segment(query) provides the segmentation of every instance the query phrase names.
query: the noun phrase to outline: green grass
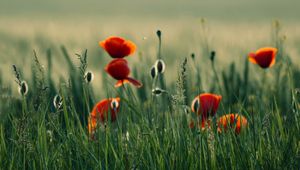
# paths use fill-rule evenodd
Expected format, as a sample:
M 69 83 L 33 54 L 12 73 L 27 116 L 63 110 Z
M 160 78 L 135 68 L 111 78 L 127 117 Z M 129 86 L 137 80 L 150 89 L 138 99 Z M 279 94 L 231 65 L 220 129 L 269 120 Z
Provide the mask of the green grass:
M 169 67 L 169 53 L 164 52 L 164 41 L 162 41 L 162 51 L 158 53 L 158 58 L 166 60 L 167 67 L 165 72 L 172 72 L 173 76 L 160 76 L 154 87 L 150 74 L 151 62 L 144 61 L 138 65 L 134 65 L 132 70 L 134 77 L 143 82 L 144 86 L 139 90 L 127 84 L 124 88 L 116 89 L 112 86 L 114 82 L 100 67 L 97 71 L 102 71 L 102 88 L 93 88 L 92 84 L 84 82 L 83 76 L 89 67 L 89 50 L 77 56 L 70 55 L 66 47 L 56 47 L 56 51 L 62 52 L 63 71 L 68 75 L 66 80 L 60 76 L 59 81 L 55 80 L 56 73 L 53 69 L 54 64 L 52 49 L 47 50 L 46 60 L 40 60 L 39 53 L 32 53 L 33 58 L 31 70 L 31 76 L 24 76 L 23 71 L 17 70 L 20 74 L 20 80 L 28 81 L 29 93 L 23 97 L 16 94 L 16 86 L 8 86 L 10 83 L 0 77 L 1 94 L 0 99 L 0 169 L 298 169 L 300 165 L 300 107 L 299 102 L 300 96 L 298 91 L 300 70 L 292 61 L 285 47 L 279 27 L 275 25 L 272 36 L 272 44 L 279 49 L 276 63 L 274 67 L 264 70 L 248 62 L 246 56 L 242 62 L 233 62 L 229 65 L 218 67 L 219 51 L 212 62 L 209 55 L 212 47 L 205 40 L 202 44 L 203 58 L 197 55 L 193 58 L 188 54 L 184 57 L 176 59 L 179 64 L 173 66 L 176 70 Z M 213 120 L 213 125 L 211 130 L 200 131 L 196 129 L 189 129 L 188 125 L 190 118 L 195 116 L 189 109 L 192 99 L 202 92 L 210 92 L 219 94 L 223 96 L 217 115 Z M 100 98 L 96 98 L 100 94 L 107 97 L 121 96 L 121 109 L 116 123 L 108 123 L 107 128 L 99 128 L 94 141 L 90 140 L 87 131 L 87 118 L 92 107 Z M 236 135 L 232 130 L 221 134 L 216 131 L 216 119 L 226 113 L 240 113 L 248 119 L 248 126 L 240 135 Z M 52 102 L 55 94 L 60 94 L 63 99 L 63 107 L 59 110 L 55 109 Z M 168 92 L 158 96 L 152 96 L 151 91 L 156 86 L 161 87 Z M 79 57 L 80 68 L 72 61 L 73 57 Z M 205 67 L 201 67 L 194 62 L 204 62 Z M 23 68 L 17 64 L 17 69 Z M 208 74 L 203 70 L 208 70 Z

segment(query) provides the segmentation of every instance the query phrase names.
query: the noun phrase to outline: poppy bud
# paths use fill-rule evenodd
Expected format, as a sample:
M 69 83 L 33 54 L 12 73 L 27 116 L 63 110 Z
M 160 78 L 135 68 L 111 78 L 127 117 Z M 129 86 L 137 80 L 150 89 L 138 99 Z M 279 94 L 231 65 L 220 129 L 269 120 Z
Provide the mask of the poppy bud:
M 159 30 L 158 29 L 156 33 L 159 38 L 161 37 L 161 31 Z
M 87 83 L 88 83 L 92 82 L 94 78 L 94 74 L 90 71 L 89 71 L 85 74 L 84 78 Z
M 166 93 L 166 91 L 157 87 L 158 88 L 152 89 L 152 94 L 158 96 L 159 96 L 163 93 Z
M 53 100 L 53 104 L 54 106 L 57 110 L 61 109 L 62 105 L 63 99 L 60 95 L 56 95 Z
M 20 95 L 25 96 L 28 92 L 28 86 L 26 82 L 27 81 L 22 81 L 19 86 L 19 93 Z
M 192 103 L 192 111 L 197 113 L 199 109 L 200 105 L 200 102 L 198 98 L 196 98 Z
M 295 94 L 298 95 L 300 94 L 300 88 L 296 88 L 295 90 Z
M 130 138 L 128 130 L 125 135 L 126 136 L 124 136 L 126 141 L 129 141 L 129 136 Z
M 216 53 L 215 51 L 211 51 L 210 59 L 213 63 Z
M 163 72 L 164 74 L 165 68 L 165 64 L 163 60 L 161 59 L 160 59 L 155 62 L 155 66 L 157 70 L 157 72 L 162 74 Z
M 193 53 L 192 52 L 191 57 L 194 61 L 195 57 L 195 54 Z
M 119 107 L 119 103 L 117 99 L 113 99 L 111 102 L 111 109 L 117 109 Z
M 154 66 L 156 65 L 152 66 L 151 71 L 150 69 L 150 74 L 153 79 L 157 76 L 158 72 L 156 67 Z
M 190 109 L 188 107 L 184 107 L 184 110 L 185 114 L 189 114 L 190 113 Z

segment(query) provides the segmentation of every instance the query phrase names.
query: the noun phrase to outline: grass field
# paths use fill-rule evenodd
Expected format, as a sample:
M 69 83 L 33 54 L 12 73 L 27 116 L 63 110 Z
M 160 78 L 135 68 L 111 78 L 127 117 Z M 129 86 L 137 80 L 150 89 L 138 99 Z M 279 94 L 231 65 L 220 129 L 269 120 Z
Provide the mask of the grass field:
M 39 8 L 24 4 L 24 8 L 16 7 L 17 2 L 2 2 L 0 21 L 0 169 L 300 169 L 300 69 L 299 51 L 300 39 L 299 22 L 295 16 L 296 5 L 286 4 L 275 1 L 272 7 L 277 10 L 264 13 L 264 9 L 270 9 L 267 2 L 262 3 L 256 14 L 250 15 L 252 7 L 256 7 L 255 2 L 234 7 L 234 1 L 229 1 L 225 9 L 215 6 L 219 13 L 207 10 L 213 7 L 209 2 L 203 3 L 192 2 L 188 5 L 182 1 L 169 6 L 169 0 L 157 7 L 155 3 L 134 1 L 135 6 L 120 1 L 117 7 L 103 8 L 114 4 L 105 1 L 100 8 L 95 7 L 96 2 L 84 3 L 77 1 L 72 6 L 67 2 L 60 3 L 61 9 L 54 2 L 42 3 L 32 0 Z M 112 59 L 97 43 L 112 35 L 117 35 L 133 41 L 138 49 L 132 56 L 126 57 L 131 69 L 131 76 L 143 83 L 141 89 L 128 84 L 118 88 L 113 87 L 116 81 L 105 72 L 104 68 Z M 209 118 L 210 126 L 204 129 L 189 127 L 191 120 L 197 121 L 197 117 L 191 108 L 194 98 L 202 93 L 214 93 L 222 96 L 221 102 L 215 116 Z M 120 108 L 115 122 L 107 121 L 107 126 L 99 123 L 93 139 L 88 132 L 88 119 L 94 105 L 102 99 L 120 97 Z M 249 53 L 265 46 L 271 46 L 277 48 L 276 62 L 272 67 L 264 69 L 250 62 L 248 58 Z M 226 131 L 219 132 L 217 123 L 220 117 L 229 113 L 237 113 L 247 119 L 248 125 L 242 128 L 240 133 L 235 132 L 237 121 Z M 159 57 L 166 63 L 165 72 L 152 79 L 150 73 L 151 68 Z M 18 89 L 22 81 L 27 81 L 29 92 L 25 95 L 21 95 Z M 87 71 L 94 72 L 94 81 L 87 83 L 84 76 Z M 62 106 L 58 108 L 53 104 L 56 95 L 62 96 Z M 154 95 L 152 91 L 157 87 L 163 90 L 162 95 Z M 208 19 L 202 19 L 197 12 L 199 6 Z M 161 47 L 156 32 L 159 28 L 162 32 Z M 169 13 L 163 12 L 167 7 L 171 7 Z M 278 21 L 269 16 L 274 16 L 282 20 Z M 119 5 L 124 8 L 118 14 Z M 244 11 L 243 16 L 235 16 Z M 212 60 L 212 50 L 216 54 Z M 138 18 L 132 16 L 142 13 Z M 97 15 L 99 8 L 103 12 Z

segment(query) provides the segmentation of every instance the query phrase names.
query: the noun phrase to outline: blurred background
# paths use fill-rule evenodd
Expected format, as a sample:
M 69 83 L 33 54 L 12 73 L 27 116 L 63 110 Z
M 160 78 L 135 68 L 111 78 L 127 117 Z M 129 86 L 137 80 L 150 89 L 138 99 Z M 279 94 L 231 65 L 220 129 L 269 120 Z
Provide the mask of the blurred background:
M 285 49 L 296 64 L 300 64 L 299 58 L 300 50 L 300 33 L 299 26 L 300 22 L 299 11 L 300 1 L 294 0 L 283 1 L 279 0 L 254 0 L 248 1 L 228 0 L 224 1 L 216 0 L 153 0 L 149 1 L 143 0 L 90 0 L 86 1 L 78 0 L 53 0 L 49 1 L 33 0 L 20 1 L 16 0 L 0 0 L 0 73 L 6 84 L 17 86 L 13 81 L 14 76 L 10 65 L 16 64 L 22 71 L 26 77 L 30 77 L 33 57 L 33 50 L 36 50 L 38 57 L 46 66 L 46 52 L 50 49 L 53 55 L 55 81 L 66 75 L 64 68 L 66 63 L 62 55 L 61 46 L 65 46 L 75 64 L 79 64 L 75 53 L 79 53 L 88 48 L 88 70 L 92 70 L 96 76 L 94 86 L 101 89 L 101 78 L 104 67 L 111 58 L 98 46 L 98 42 L 112 35 L 122 36 L 135 42 L 138 46 L 138 50 L 135 55 L 129 58 L 130 64 L 135 65 L 144 61 L 149 61 L 138 66 L 150 69 L 156 58 L 158 41 L 155 33 L 159 28 L 163 34 L 163 42 L 162 53 L 167 65 L 167 81 L 174 81 L 171 69 L 178 66 L 183 57 L 188 57 L 192 53 L 196 54 L 197 64 L 204 67 L 203 72 L 210 70 L 204 70 L 210 59 L 204 51 L 204 46 L 211 50 L 215 50 L 217 54 L 215 61 L 219 63 L 218 67 L 227 67 L 231 61 L 243 62 L 248 52 L 263 46 L 272 46 L 272 30 L 275 20 L 280 21 L 280 31 L 285 37 Z

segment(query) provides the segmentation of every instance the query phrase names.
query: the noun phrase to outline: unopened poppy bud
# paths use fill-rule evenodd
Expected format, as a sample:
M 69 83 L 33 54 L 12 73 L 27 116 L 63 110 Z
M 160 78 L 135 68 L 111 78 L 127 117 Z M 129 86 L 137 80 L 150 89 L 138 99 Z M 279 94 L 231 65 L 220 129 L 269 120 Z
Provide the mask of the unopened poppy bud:
M 156 66 L 155 65 L 153 66 L 152 67 L 150 71 L 150 74 L 153 79 L 157 76 L 158 72 Z
M 61 109 L 62 105 L 63 99 L 60 95 L 56 95 L 53 100 L 53 104 L 54 106 L 57 110 Z
M 166 93 L 166 91 L 157 87 L 158 88 L 152 89 L 152 94 L 158 96 L 159 96 L 163 93 Z
M 119 103 L 117 99 L 113 99 L 111 102 L 111 108 L 113 109 L 117 109 L 119 107 Z
M 192 52 L 191 57 L 194 61 L 195 57 L 195 54 L 193 53 Z
M 192 111 L 197 113 L 199 109 L 200 105 L 200 102 L 198 98 L 194 98 L 196 99 L 192 102 Z
M 184 110 L 185 114 L 189 114 L 190 112 L 189 108 L 187 107 L 185 107 Z
M 295 94 L 298 95 L 300 94 L 300 88 L 296 88 L 295 90 Z
M 26 82 L 27 81 L 22 81 L 19 86 L 19 93 L 20 95 L 25 96 L 28 92 L 28 86 Z
M 130 135 L 129 137 L 129 132 L 127 131 L 125 135 L 125 140 L 128 141 L 129 141 L 130 137 L 129 139 Z
M 161 31 L 159 30 L 158 29 L 156 33 L 158 37 L 161 37 Z
M 163 60 L 161 59 L 160 59 L 155 62 L 155 66 L 157 70 L 157 72 L 162 74 L 163 72 L 164 74 L 165 68 L 165 64 Z
M 84 78 L 87 83 L 88 83 L 92 82 L 94 78 L 94 74 L 90 71 L 89 71 L 85 74 Z
M 213 63 L 216 53 L 215 51 L 211 51 L 210 59 Z

